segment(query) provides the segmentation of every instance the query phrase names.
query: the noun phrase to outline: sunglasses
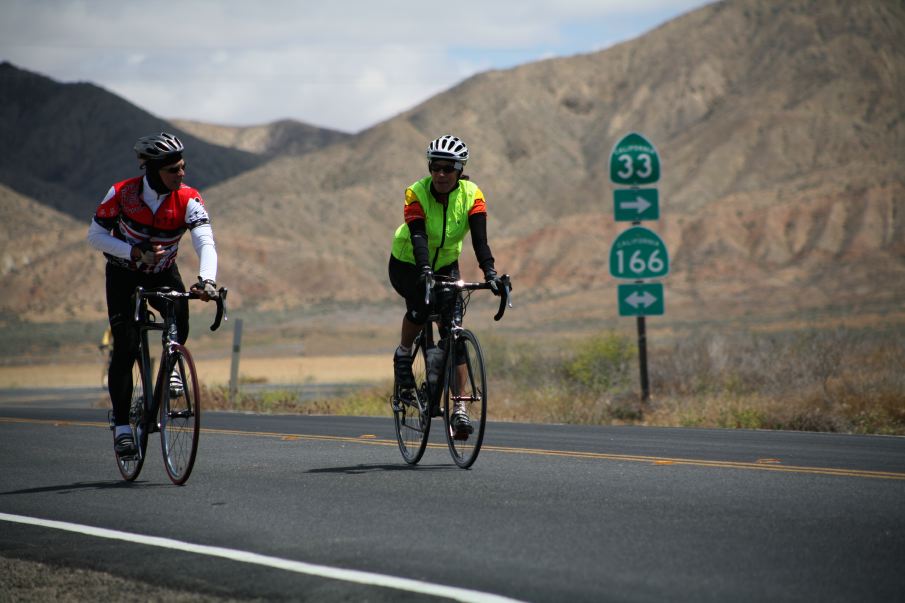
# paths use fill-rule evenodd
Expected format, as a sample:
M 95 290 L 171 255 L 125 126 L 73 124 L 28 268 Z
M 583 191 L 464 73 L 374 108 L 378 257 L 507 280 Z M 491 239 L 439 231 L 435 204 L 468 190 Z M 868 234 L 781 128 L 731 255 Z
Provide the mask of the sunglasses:
M 185 171 L 187 168 L 187 164 L 183 162 L 182 164 L 177 166 L 165 168 L 161 171 L 171 174 L 177 174 L 181 171 Z
M 429 166 L 429 170 L 434 173 L 443 174 L 450 174 L 456 172 L 457 170 L 454 165 L 440 165 L 431 163 Z

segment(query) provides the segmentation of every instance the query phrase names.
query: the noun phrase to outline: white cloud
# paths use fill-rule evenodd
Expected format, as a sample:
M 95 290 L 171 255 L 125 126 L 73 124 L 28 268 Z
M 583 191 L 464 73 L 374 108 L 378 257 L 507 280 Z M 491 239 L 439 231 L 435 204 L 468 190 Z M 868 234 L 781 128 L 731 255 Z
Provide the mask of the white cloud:
M 0 28 L 0 57 L 26 69 L 37 71 L 63 81 L 92 81 L 163 117 L 178 117 L 233 124 L 252 124 L 287 118 L 354 132 L 401 112 L 477 72 L 557 55 L 588 52 L 636 35 L 677 14 L 703 4 L 706 0 L 635 0 L 631 2 L 602 0 L 462 0 L 457 3 L 428 3 L 399 0 L 370 3 L 346 0 L 327 2 L 208 0 L 144 3 L 121 0 L 76 1 L 54 0 L 12 0 L 4 3 L 4 18 Z

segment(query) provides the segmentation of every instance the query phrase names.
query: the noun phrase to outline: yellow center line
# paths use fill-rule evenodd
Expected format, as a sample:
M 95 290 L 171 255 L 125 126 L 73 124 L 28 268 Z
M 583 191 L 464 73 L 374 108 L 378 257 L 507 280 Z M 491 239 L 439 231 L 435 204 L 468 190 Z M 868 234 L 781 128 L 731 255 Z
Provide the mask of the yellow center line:
M 776 472 L 882 479 L 905 480 L 905 472 L 895 472 L 774 464 L 764 464 L 764 459 L 752 462 L 693 459 L 621 454 L 483 445 L 482 451 L 517 454 L 646 463 L 661 466 L 679 465 L 718 468 L 741 469 Z M 279 432 L 259 432 L 225 429 L 201 428 L 202 432 L 209 434 L 276 438 L 286 441 L 325 441 L 396 447 L 396 440 L 380 439 L 372 434 L 364 434 L 358 437 L 283 433 Z M 0 417 L 0 423 L 23 423 L 109 428 L 108 423 L 63 420 L 29 419 L 5 417 Z M 428 448 L 445 449 L 445 444 L 428 444 Z

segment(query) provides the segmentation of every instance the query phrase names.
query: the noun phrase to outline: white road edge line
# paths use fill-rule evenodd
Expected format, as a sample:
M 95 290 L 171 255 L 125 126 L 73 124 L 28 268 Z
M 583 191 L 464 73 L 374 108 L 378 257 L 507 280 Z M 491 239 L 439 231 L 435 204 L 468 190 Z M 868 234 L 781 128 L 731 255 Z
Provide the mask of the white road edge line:
M 150 536 L 65 522 L 4 513 L 0 512 L 0 520 L 73 532 L 101 538 L 111 539 L 217 557 L 325 578 L 394 589 L 446 598 L 467 603 L 522 603 L 517 600 L 493 594 L 380 574 L 318 565 L 221 547 L 195 544 L 167 538 Z

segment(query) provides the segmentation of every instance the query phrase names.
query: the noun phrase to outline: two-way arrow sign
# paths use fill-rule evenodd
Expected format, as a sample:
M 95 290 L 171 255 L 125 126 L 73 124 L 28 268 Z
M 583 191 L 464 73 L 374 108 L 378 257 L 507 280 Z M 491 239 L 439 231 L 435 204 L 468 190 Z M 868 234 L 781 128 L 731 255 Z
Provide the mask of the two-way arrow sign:
M 639 295 L 638 291 L 633 291 L 626 299 L 625 301 L 634 308 L 640 308 L 638 307 L 646 308 L 658 300 L 658 298 L 647 291 L 645 291 Z
M 663 285 L 659 283 L 634 283 L 618 285 L 619 316 L 651 316 L 664 314 L 664 302 Z

